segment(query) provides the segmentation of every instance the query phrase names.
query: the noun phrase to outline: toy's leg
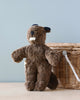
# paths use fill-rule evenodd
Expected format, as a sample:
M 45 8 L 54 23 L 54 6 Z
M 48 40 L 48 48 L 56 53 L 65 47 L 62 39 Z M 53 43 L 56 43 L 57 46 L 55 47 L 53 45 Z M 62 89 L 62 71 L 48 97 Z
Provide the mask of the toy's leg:
M 43 91 L 47 86 L 50 79 L 51 71 L 51 67 L 50 69 L 48 65 L 48 67 L 44 66 L 42 66 L 42 65 L 38 67 L 37 81 L 35 85 L 35 89 L 33 90 L 38 91 Z
M 32 91 L 34 90 L 36 80 L 37 76 L 37 73 L 35 65 L 30 63 L 28 66 L 27 63 L 25 67 L 26 67 L 25 73 L 26 75 L 26 80 L 25 85 L 27 90 Z
M 57 88 L 58 84 L 58 81 L 56 75 L 51 72 L 51 74 L 50 79 L 48 84 L 48 88 L 53 89 L 53 90 Z

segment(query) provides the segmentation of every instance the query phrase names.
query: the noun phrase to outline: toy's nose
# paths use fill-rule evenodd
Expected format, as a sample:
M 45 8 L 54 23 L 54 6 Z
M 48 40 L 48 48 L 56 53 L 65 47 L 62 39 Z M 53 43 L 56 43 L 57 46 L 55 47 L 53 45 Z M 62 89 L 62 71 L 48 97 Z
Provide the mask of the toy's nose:
M 34 31 L 31 31 L 31 35 L 33 36 L 34 35 Z

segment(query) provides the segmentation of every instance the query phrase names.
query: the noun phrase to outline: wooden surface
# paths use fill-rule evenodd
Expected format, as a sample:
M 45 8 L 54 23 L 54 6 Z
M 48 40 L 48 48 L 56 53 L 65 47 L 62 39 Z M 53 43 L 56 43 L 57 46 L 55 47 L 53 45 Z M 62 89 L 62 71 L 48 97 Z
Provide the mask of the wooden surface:
M 31 92 L 26 90 L 24 84 L 25 83 L 0 83 L 0 100 L 80 100 L 80 90 L 75 90 L 61 89 L 57 89 L 53 91 L 52 91 L 48 89 L 44 90 L 46 91 L 40 92 Z

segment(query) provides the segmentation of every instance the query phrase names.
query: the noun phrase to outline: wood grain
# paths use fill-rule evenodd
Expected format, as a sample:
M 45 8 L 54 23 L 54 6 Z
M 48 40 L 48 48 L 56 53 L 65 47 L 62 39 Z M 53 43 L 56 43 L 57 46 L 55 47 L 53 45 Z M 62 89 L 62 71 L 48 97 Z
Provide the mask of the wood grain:
M 53 91 L 52 91 L 48 89 L 44 90 L 46 91 L 40 92 L 30 92 L 25 89 L 24 84 L 25 83 L 0 83 L 0 100 L 69 100 L 67 99 L 74 100 L 80 100 L 80 91 L 79 90 L 75 90 L 63 89 L 57 89 Z

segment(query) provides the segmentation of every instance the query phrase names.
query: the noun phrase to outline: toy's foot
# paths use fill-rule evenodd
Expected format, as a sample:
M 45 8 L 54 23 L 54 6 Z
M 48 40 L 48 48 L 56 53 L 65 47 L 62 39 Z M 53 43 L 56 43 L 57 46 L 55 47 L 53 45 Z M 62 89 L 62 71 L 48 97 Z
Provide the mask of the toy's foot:
M 25 83 L 26 89 L 30 91 L 33 91 L 35 86 L 35 82 L 29 81 Z
M 43 81 L 39 81 L 41 82 L 36 82 L 35 86 L 34 91 L 41 91 L 45 90 L 46 86 L 46 83 Z

